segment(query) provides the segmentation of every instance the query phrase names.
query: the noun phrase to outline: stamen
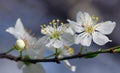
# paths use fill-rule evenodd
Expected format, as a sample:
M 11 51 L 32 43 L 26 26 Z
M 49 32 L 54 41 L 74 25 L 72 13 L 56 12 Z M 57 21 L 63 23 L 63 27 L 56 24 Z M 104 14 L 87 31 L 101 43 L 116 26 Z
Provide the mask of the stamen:
M 52 25 L 52 22 L 48 23 L 51 25 Z
M 41 29 L 45 28 L 42 26 L 44 25 L 39 26 L 41 27 Z
M 99 17 L 96 17 L 97 22 L 99 19 Z
M 94 15 L 92 15 L 92 19 L 96 19 L 96 16 Z
M 61 26 L 62 25 L 65 23 L 61 22 Z
M 55 21 L 60 22 L 60 20 L 58 19 Z
M 53 18 L 52 23 L 55 23 L 55 19 L 54 20 Z
M 73 48 L 72 48 L 68 46 L 64 46 L 64 47 L 70 54 L 71 55 L 75 54 L 74 53 L 74 52 Z
M 92 33 L 94 30 L 93 26 L 88 26 L 90 27 L 86 27 L 85 32 L 90 33 L 88 34 L 92 34 Z
M 42 34 L 49 34 L 50 36 L 50 37 L 58 39 L 60 35 L 64 33 L 64 32 L 67 27 L 67 26 L 64 25 L 62 21 L 61 23 L 59 19 L 55 20 L 54 18 L 49 24 L 51 25 L 47 25 L 45 24 L 41 26 L 42 29 L 40 30 L 44 33 Z M 60 26 L 58 26 L 59 24 Z M 59 29 L 57 28 L 59 27 Z
M 46 24 L 43 24 L 44 29 L 46 26 Z
M 100 18 L 94 15 L 92 17 L 93 21 L 98 22 L 99 19 Z

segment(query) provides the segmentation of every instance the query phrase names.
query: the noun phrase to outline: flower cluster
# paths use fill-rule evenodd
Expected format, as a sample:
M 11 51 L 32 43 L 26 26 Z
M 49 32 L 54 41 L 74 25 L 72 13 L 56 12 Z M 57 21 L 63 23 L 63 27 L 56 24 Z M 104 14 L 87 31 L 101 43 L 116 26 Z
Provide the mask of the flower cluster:
M 70 23 L 64 23 L 57 19 L 58 20 L 53 20 L 48 24 L 50 25 L 43 24 L 45 25 L 41 25 L 41 33 L 46 35 L 40 38 L 36 38 L 30 35 L 25 29 L 20 19 L 20 17 L 17 21 L 15 27 L 10 27 L 5 31 L 11 34 L 17 39 L 15 44 L 13 47 L 21 53 L 22 52 L 24 52 L 25 56 L 25 59 L 27 55 L 27 59 L 41 59 L 46 57 L 43 57 L 43 54 L 46 48 L 47 48 L 53 51 L 54 52 L 52 56 L 52 57 L 58 58 L 62 58 L 65 56 L 70 56 L 74 55 L 74 50 L 71 46 L 74 44 L 80 44 L 83 46 L 90 46 L 93 39 L 93 42 L 99 45 L 103 45 L 107 43 L 112 41 L 105 35 L 111 34 L 113 30 L 115 27 L 116 23 L 111 21 L 107 21 L 99 23 L 97 23 L 98 21 L 98 17 L 92 16 L 90 16 L 87 12 L 81 13 L 83 12 L 78 12 L 77 16 L 76 17 L 76 22 L 68 19 L 67 21 Z M 28 72 L 30 72 L 26 70 L 31 69 L 32 69 L 32 67 L 36 68 L 34 70 L 37 70 L 41 72 L 39 73 L 43 73 L 45 72 L 42 67 L 41 65 L 37 64 L 32 64 L 22 63 L 22 65 L 20 61 L 18 68 L 19 67 L 20 69 L 25 64 L 27 66 L 24 66 L 23 71 Z M 68 60 L 63 60 L 64 64 L 72 71 L 74 72 L 76 70 L 76 66 L 71 65 Z M 51 57 L 51 56 L 47 57 L 47 58 Z M 39 67 L 40 69 L 40 70 L 38 69 Z M 32 72 L 35 73 L 34 71 Z

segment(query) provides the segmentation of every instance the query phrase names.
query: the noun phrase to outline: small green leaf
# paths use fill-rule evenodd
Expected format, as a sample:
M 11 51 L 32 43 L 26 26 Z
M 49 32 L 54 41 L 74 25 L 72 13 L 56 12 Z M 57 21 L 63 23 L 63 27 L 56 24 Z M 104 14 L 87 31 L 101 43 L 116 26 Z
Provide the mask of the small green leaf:
M 83 57 L 85 58 L 94 58 L 99 54 L 97 53 L 91 54 L 91 52 L 86 53 L 89 54 Z
M 24 58 L 27 60 L 29 60 L 31 58 L 27 55 L 26 54 Z M 28 66 L 32 63 L 29 62 L 22 62 L 27 66 Z
M 118 48 L 113 51 L 119 53 L 120 53 L 120 48 Z

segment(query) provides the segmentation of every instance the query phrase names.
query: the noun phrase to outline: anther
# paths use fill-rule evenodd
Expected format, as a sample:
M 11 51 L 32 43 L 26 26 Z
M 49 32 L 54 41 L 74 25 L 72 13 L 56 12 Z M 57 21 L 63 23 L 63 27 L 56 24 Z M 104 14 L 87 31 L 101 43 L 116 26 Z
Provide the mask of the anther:
M 54 24 L 55 20 L 55 19 L 53 19 L 52 21 Z
M 96 17 L 97 22 L 99 19 L 99 17 Z
M 61 26 L 62 25 L 65 23 L 61 22 Z
M 43 24 L 44 27 L 46 27 L 46 24 Z
M 58 19 L 55 21 L 60 22 L 60 20 Z
M 52 25 L 52 22 L 48 23 L 51 25 Z

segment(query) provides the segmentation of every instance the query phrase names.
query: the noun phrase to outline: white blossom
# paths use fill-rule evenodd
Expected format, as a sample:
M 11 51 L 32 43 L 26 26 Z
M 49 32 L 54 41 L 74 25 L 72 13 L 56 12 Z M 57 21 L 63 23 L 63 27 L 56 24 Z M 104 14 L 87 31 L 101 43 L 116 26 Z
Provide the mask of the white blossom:
M 83 12 L 78 12 L 76 19 L 76 22 L 72 21 L 68 19 L 68 21 L 75 34 L 75 42 L 76 44 L 80 44 L 86 46 L 90 46 L 92 41 L 92 38 L 94 42 L 99 45 L 103 45 L 107 43 L 107 42 L 111 42 L 111 41 L 106 35 L 110 34 L 110 32 L 111 34 L 116 25 L 116 23 L 111 21 L 107 21 L 99 23 L 97 23 L 98 19 L 98 17 L 92 16 L 91 16 L 87 13 L 86 12 L 82 13 Z
M 39 39 L 37 39 L 29 34 L 29 33 L 25 31 L 24 27 L 20 19 L 21 18 L 17 19 L 15 27 L 8 27 L 10 28 L 6 29 L 6 33 L 7 32 L 11 34 L 17 39 L 16 43 L 20 48 L 21 46 L 21 48 L 25 46 L 25 49 L 24 50 L 26 55 L 27 55 L 31 58 L 35 59 L 38 58 L 36 59 L 40 58 L 38 59 L 42 58 L 43 53 L 45 48 L 46 38 L 46 36 Z M 24 67 L 23 72 L 24 73 L 36 73 L 34 72 L 40 73 L 44 73 L 44 71 L 41 65 L 36 64 L 32 64 L 29 66 Z M 22 66 L 24 66 L 26 65 L 20 64 L 22 68 Z
M 68 25 L 62 24 L 64 23 L 59 23 L 59 20 L 55 20 L 57 21 L 53 20 L 53 21 L 49 23 L 52 25 L 42 25 L 41 28 L 42 26 L 41 33 L 42 33 L 46 35 L 47 37 L 48 35 L 48 44 L 46 44 L 47 47 L 51 47 L 60 48 L 64 46 L 65 45 L 69 46 L 73 44 L 74 42 L 74 36 L 70 34 L 69 30 L 71 30 L 67 28 L 69 28 Z
M 59 51 L 59 55 L 58 58 L 61 58 L 65 56 L 70 56 L 74 54 L 74 52 L 73 48 L 69 47 L 70 46 L 74 43 L 74 38 L 72 29 L 66 24 L 61 23 L 60 25 L 59 20 L 53 20 L 53 21 L 49 23 L 52 25 L 46 25 L 48 26 L 44 25 L 40 27 L 42 27 L 41 32 L 41 33 L 45 34 L 48 38 L 48 43 L 45 45 L 50 49 L 52 49 L 55 53 L 56 49 Z M 72 71 L 74 72 L 76 69 L 76 67 L 72 65 L 66 60 L 63 61 L 66 66 Z
M 25 52 L 27 53 L 24 53 L 28 55 L 32 58 L 33 58 L 40 54 L 41 56 L 43 52 L 45 47 L 44 46 L 45 42 L 46 44 L 45 39 L 46 41 L 45 37 L 40 38 L 39 40 L 32 36 L 27 32 L 26 31 L 20 19 L 21 18 L 17 19 L 15 27 L 8 27 L 10 28 L 6 29 L 6 33 L 7 32 L 11 34 L 18 40 L 20 40 L 24 41 L 25 45 Z M 44 44 L 43 42 L 44 40 Z

